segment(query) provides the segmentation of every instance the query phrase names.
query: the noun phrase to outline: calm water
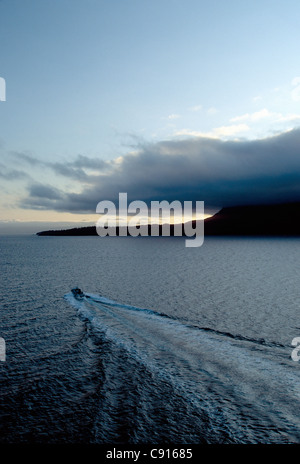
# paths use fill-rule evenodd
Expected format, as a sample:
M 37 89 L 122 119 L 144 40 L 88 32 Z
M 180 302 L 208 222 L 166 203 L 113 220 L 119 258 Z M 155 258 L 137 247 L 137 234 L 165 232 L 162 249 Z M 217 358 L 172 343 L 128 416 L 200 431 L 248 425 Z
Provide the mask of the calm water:
M 292 339 L 300 335 L 300 239 L 267 239 L 207 238 L 201 248 L 185 248 L 182 238 L 158 238 L 42 237 L 0 237 L 1 300 L 0 313 L 0 336 L 6 340 L 6 361 L 0 363 L 0 443 L 179 443 L 183 444 L 216 443 L 300 443 L 300 363 L 291 360 Z M 90 297 L 82 301 L 75 300 L 69 291 L 78 284 Z

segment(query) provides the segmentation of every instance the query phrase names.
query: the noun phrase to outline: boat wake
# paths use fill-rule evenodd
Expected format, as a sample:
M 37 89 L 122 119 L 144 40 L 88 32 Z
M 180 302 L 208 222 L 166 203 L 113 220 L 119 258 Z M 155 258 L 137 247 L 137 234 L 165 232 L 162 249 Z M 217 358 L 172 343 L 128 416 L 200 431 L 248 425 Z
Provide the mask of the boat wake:
M 208 417 L 210 426 L 207 440 L 221 442 L 226 435 L 226 441 L 242 443 L 257 442 L 292 442 L 300 439 L 300 425 L 298 411 L 300 404 L 299 382 L 300 376 L 293 368 L 286 347 L 260 340 L 253 340 L 187 324 L 180 320 L 153 310 L 133 306 L 114 301 L 100 295 L 87 293 L 79 298 L 71 292 L 64 297 L 78 312 L 78 316 L 91 328 L 93 335 L 109 341 L 124 350 L 130 359 L 134 360 L 151 374 L 153 381 L 164 382 L 171 386 L 175 396 L 180 397 L 191 407 L 196 415 Z

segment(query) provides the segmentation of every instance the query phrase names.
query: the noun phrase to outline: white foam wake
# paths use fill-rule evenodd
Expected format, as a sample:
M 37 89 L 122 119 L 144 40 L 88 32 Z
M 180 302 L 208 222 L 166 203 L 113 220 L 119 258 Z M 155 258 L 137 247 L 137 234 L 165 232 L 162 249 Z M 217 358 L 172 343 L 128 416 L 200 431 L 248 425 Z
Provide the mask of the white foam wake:
M 180 321 L 150 310 L 119 303 L 99 295 L 89 294 L 82 300 L 76 300 L 71 293 L 64 297 L 78 310 L 78 314 L 92 325 L 95 332 L 99 332 L 112 341 L 125 349 L 129 354 L 147 367 L 152 373 L 169 382 L 178 392 L 195 405 L 205 409 L 212 416 L 216 416 L 215 411 L 219 410 L 219 417 L 215 417 L 221 424 L 227 416 L 236 415 L 236 426 L 241 418 L 241 404 L 247 405 L 248 419 L 254 428 L 259 420 L 266 421 L 266 429 L 270 424 L 282 421 L 286 424 L 291 424 L 290 429 L 300 429 L 298 414 L 300 403 L 299 385 L 300 375 L 289 360 L 284 364 L 277 362 L 278 351 L 282 355 L 282 347 L 255 347 L 249 342 L 231 339 L 223 334 L 211 333 L 185 324 Z

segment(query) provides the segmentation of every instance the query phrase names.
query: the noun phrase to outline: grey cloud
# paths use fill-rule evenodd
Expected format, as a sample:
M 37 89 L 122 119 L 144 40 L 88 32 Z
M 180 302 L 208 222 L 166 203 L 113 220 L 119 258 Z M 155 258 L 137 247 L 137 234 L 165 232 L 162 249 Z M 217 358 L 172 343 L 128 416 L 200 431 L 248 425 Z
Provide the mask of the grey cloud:
M 0 164 L 0 178 L 7 181 L 12 181 L 17 180 L 28 179 L 31 177 L 25 172 L 20 170 L 12 169 L 7 169 L 7 167 L 1 163 Z
M 51 186 L 48 186 L 40 184 L 32 184 L 29 189 L 29 193 L 31 197 L 41 198 L 45 198 L 51 200 L 57 200 L 62 198 L 62 196 L 58 189 L 55 188 Z
M 64 163 L 60 162 L 52 163 L 46 163 L 51 168 L 57 173 L 63 176 L 67 177 L 72 178 L 76 180 L 88 183 L 92 183 L 99 177 L 99 172 L 107 170 L 108 166 L 108 162 L 95 158 L 90 158 L 86 156 L 82 155 L 78 155 L 74 161 Z M 85 169 L 94 171 L 93 174 L 85 172 Z
M 87 182 L 90 180 L 90 176 L 82 169 L 75 169 L 71 165 L 71 168 L 68 164 L 56 163 L 47 164 L 53 169 L 55 173 L 60 175 L 66 177 L 79 181 L 83 182 Z
M 110 200 L 117 201 L 119 192 L 128 192 L 128 201 L 137 200 L 149 201 L 154 200 L 204 200 L 206 208 L 245 204 L 273 203 L 288 201 L 300 201 L 300 128 L 292 131 L 260 140 L 248 141 L 223 141 L 205 138 L 193 138 L 182 140 L 163 141 L 155 144 L 140 144 L 133 153 L 124 156 L 121 163 L 111 163 L 106 175 L 99 173 L 88 186 L 84 187 L 80 194 L 60 193 L 60 198 L 40 197 L 40 205 L 59 211 L 95 212 L 97 203 L 102 200 Z M 86 160 L 77 158 L 77 167 Z M 31 196 L 23 202 L 30 202 Z M 74 162 L 70 164 L 75 168 Z
M 78 155 L 76 159 L 72 162 L 68 163 L 68 166 L 72 167 L 83 168 L 99 170 L 102 170 L 107 169 L 107 162 L 103 161 L 102 159 L 94 158 L 88 158 L 87 156 L 83 155 Z
M 99 175 L 99 171 L 106 171 L 109 167 L 109 162 L 96 158 L 90 158 L 84 155 L 79 155 L 73 160 L 69 162 L 63 162 L 65 161 L 58 162 L 44 161 L 34 156 L 20 152 L 11 152 L 11 155 L 18 160 L 28 165 L 32 168 L 37 167 L 46 168 L 50 169 L 60 176 L 66 177 L 84 183 L 94 183 Z M 91 171 L 92 169 L 93 173 L 87 172 L 85 170 Z
M 59 203 L 63 201 L 65 196 L 60 190 L 51 186 L 36 183 L 29 186 L 28 191 L 29 191 L 29 195 L 26 200 L 21 202 L 20 206 L 25 209 L 46 210 L 59 210 Z
M 25 162 L 25 164 L 30 164 L 28 165 L 35 166 L 41 164 L 41 163 L 38 159 L 33 156 L 26 153 L 14 151 L 12 151 L 11 150 L 10 155 L 18 160 L 18 161 Z

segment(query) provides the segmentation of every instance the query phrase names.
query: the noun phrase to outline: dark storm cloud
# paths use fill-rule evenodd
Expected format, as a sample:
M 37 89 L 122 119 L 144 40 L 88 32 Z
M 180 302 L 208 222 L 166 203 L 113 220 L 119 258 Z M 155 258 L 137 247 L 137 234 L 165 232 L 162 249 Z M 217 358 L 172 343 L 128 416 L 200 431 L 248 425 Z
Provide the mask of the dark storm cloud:
M 40 184 L 32 184 L 29 189 L 29 193 L 31 197 L 40 199 L 41 198 L 45 198 L 51 200 L 58 200 L 62 198 L 61 194 L 58 189 L 54 188 L 51 186 L 47 186 Z
M 86 212 L 95 212 L 97 203 L 102 200 L 112 200 L 117 202 L 119 192 L 128 192 L 128 201 L 137 200 L 149 201 L 154 200 L 194 200 L 204 200 L 206 208 L 246 204 L 272 203 L 288 201 L 300 201 L 300 128 L 295 130 L 265 139 L 250 141 L 223 141 L 215 139 L 198 138 L 139 145 L 134 152 L 110 163 L 108 171 L 99 173 L 91 177 L 87 174 L 88 187 L 83 188 L 80 194 L 61 193 L 55 198 L 40 196 L 39 208 L 52 209 L 59 211 Z M 81 169 L 90 159 L 78 159 L 68 167 Z M 31 190 L 24 204 L 33 207 L 39 197 L 33 198 Z M 99 161 L 98 169 L 103 162 Z

